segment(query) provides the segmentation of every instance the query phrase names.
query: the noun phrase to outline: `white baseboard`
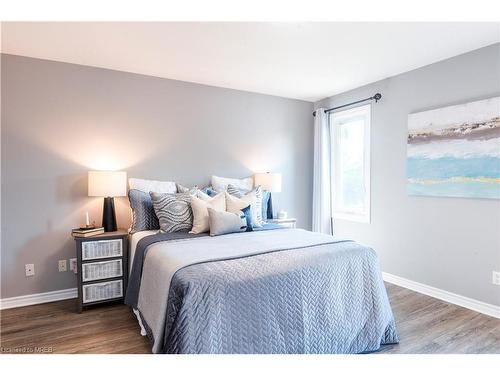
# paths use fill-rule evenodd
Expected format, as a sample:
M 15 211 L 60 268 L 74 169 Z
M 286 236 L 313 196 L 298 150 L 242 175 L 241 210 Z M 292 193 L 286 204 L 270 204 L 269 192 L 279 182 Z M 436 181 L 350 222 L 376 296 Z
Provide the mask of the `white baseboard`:
M 60 290 L 36 294 L 26 295 L 0 299 L 0 310 L 45 303 L 68 299 L 77 298 L 77 288 L 69 288 L 71 289 Z
M 500 319 L 500 306 L 493 305 L 466 297 L 417 282 L 401 277 L 384 272 L 382 272 L 384 281 L 439 299 L 463 307 L 494 317 Z M 28 295 L 6 298 L 0 300 L 0 310 L 12 308 L 39 304 L 74 298 L 77 297 L 77 288 L 68 289 Z
M 500 319 L 500 306 L 490 304 L 466 297 L 440 289 L 417 282 L 398 276 L 383 272 L 382 271 L 383 278 L 386 282 L 430 296 L 450 303 Z

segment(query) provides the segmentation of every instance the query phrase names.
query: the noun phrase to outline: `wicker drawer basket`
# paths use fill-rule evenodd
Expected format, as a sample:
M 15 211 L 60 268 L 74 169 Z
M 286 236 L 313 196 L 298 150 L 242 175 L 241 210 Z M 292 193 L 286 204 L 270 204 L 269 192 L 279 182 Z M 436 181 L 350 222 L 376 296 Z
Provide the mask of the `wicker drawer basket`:
M 87 303 L 116 298 L 119 298 L 123 296 L 123 280 L 116 280 L 112 281 L 83 285 L 83 303 Z
M 110 239 L 112 240 L 91 241 L 82 243 L 82 260 L 87 260 L 105 258 L 122 256 L 123 251 L 122 246 L 122 239 Z
M 113 259 L 113 260 L 97 262 L 89 263 L 83 263 L 82 268 L 82 281 L 84 282 L 96 280 L 110 278 L 119 277 L 123 276 L 122 259 Z

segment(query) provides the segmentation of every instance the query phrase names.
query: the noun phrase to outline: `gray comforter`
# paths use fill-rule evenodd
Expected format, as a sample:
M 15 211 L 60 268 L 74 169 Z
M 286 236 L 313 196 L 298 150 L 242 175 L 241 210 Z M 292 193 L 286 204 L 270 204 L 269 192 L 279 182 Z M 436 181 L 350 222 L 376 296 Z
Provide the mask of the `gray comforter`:
M 337 240 L 330 236 L 294 229 L 244 233 L 216 237 L 178 238 L 169 241 L 151 242 L 146 251 L 136 251 L 135 263 L 142 255 L 142 276 L 131 275 L 129 289 L 137 295 L 127 294 L 127 303 L 138 310 L 153 346 L 153 352 L 174 353 L 360 353 L 378 350 L 380 345 L 398 342 L 392 313 L 381 277 L 376 253 L 371 249 L 351 241 Z

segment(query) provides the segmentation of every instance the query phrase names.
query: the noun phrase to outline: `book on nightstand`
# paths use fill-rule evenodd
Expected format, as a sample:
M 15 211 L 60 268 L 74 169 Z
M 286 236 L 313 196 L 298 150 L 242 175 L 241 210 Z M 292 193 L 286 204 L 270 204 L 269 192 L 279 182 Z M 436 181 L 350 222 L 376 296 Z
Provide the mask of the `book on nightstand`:
M 72 230 L 72 236 L 81 238 L 82 237 L 89 237 L 104 233 L 104 227 L 99 227 L 90 229 L 77 228 Z

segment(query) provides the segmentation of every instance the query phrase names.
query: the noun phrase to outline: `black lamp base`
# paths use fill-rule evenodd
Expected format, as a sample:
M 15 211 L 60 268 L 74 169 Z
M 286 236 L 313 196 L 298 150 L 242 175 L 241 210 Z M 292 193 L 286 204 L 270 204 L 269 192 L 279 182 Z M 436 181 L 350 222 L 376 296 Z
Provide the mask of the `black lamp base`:
M 103 213 L 102 224 L 105 232 L 111 232 L 117 230 L 116 217 L 114 203 L 114 197 L 104 197 Z

